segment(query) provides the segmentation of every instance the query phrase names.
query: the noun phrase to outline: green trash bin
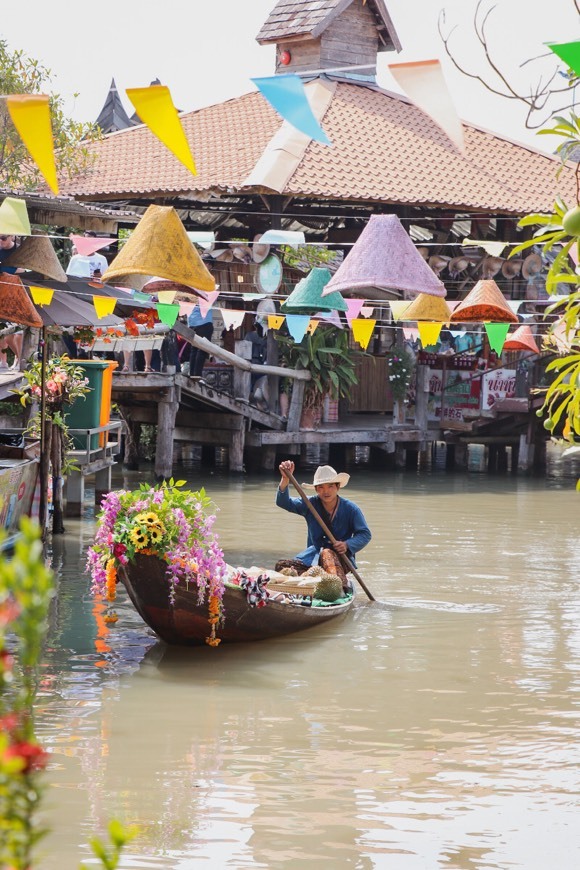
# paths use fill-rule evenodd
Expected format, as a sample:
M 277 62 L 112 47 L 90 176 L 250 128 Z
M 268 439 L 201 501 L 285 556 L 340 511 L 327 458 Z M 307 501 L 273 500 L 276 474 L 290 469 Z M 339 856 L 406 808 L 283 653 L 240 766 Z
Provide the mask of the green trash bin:
M 70 360 L 83 369 L 87 378 L 90 391 L 85 397 L 79 397 L 74 401 L 66 415 L 66 421 L 69 428 L 78 429 L 98 428 L 100 425 L 103 384 L 103 374 L 109 367 L 109 362 L 101 360 Z M 87 450 L 87 435 L 75 434 L 71 436 L 76 450 Z M 97 432 L 90 437 L 90 449 L 99 449 L 99 436 Z

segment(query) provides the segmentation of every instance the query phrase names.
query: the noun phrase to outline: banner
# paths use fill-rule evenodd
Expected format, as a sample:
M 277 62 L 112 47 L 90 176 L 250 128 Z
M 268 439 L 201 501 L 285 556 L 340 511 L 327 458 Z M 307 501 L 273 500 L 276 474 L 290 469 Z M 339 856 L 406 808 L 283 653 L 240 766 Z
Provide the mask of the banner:
M 171 328 L 173 327 L 179 315 L 179 304 L 174 304 L 158 303 L 156 306 L 156 310 L 160 321 Z
M 49 305 L 52 301 L 54 290 L 33 286 L 29 286 L 29 290 L 31 294 L 32 300 L 36 305 Z
M 299 131 L 310 138 L 327 145 L 332 144 L 322 129 L 312 110 L 301 78 L 294 74 L 283 74 L 269 77 L 255 78 L 251 79 L 264 97 L 281 117 Z
M 139 118 L 149 129 L 193 175 L 196 175 L 196 167 L 191 150 L 169 90 L 165 85 L 152 85 L 144 88 L 132 88 L 126 90 L 127 95 L 134 107 Z
M 27 149 L 53 193 L 58 195 L 59 191 L 54 153 L 54 148 L 48 95 L 38 94 L 14 94 L 6 97 L 6 105 L 13 123 Z
M 351 322 L 351 326 L 354 340 L 358 342 L 365 351 L 366 349 L 374 330 L 377 321 L 373 319 L 356 319 Z

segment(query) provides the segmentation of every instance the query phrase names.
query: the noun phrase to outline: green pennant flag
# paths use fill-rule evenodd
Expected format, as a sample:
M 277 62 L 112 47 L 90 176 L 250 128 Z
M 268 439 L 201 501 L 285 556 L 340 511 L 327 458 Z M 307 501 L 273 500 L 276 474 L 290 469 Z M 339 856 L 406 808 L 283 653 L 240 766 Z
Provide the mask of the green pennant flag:
M 134 290 L 133 295 L 134 300 L 140 302 L 147 302 L 152 303 L 152 298 L 150 294 L 144 293 L 140 291 Z
M 177 304 L 157 303 L 156 308 L 157 313 L 161 322 L 172 328 L 179 314 L 179 305 Z
M 580 41 L 574 41 L 565 43 L 547 43 L 548 47 L 571 69 L 580 76 Z
M 485 322 L 485 328 L 491 349 L 499 355 L 501 355 L 508 331 L 510 327 L 510 323 L 491 323 Z

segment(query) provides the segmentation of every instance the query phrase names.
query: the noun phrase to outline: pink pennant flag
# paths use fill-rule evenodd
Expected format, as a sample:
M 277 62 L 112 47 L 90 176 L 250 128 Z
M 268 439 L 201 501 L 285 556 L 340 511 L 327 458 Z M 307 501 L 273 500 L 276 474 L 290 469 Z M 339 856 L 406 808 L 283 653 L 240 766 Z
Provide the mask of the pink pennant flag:
M 406 340 L 415 342 L 419 336 L 419 330 L 414 327 L 403 327 L 403 334 Z
M 196 306 L 196 303 L 183 301 L 179 303 L 179 315 L 188 317 Z
M 453 102 L 445 80 L 442 67 L 438 59 L 424 61 L 393 64 L 389 64 L 389 70 L 399 85 L 415 105 L 431 118 L 437 124 L 460 151 L 464 152 L 465 148 L 463 127 Z
M 338 312 L 335 310 L 331 312 L 319 312 L 315 315 L 318 320 L 322 320 L 335 326 L 341 329 L 344 328 L 339 316 Z
M 453 312 L 458 305 L 459 305 L 461 300 L 455 300 L 451 301 L 447 299 L 445 301 L 450 310 Z
M 353 338 L 360 344 L 362 348 L 366 350 L 374 330 L 377 321 L 373 319 L 354 319 L 351 323 Z
M 118 241 L 114 238 L 105 238 L 87 237 L 73 234 L 69 234 L 69 238 L 76 249 L 77 253 L 81 256 L 90 256 L 99 250 L 112 244 Z
M 205 318 L 209 310 L 213 305 L 217 299 L 219 295 L 219 290 L 209 292 L 206 294 L 207 298 L 205 299 L 200 298 L 198 303 L 202 316 Z
M 279 330 L 283 324 L 286 316 L 280 315 L 275 315 L 267 314 L 268 325 L 268 329 Z
M 360 316 L 366 318 L 371 317 L 374 312 L 374 307 L 372 306 L 363 306 L 360 311 Z
M 345 300 L 347 306 L 346 319 L 350 326 L 352 326 L 352 321 L 358 318 L 360 312 L 364 304 L 364 300 L 354 298 L 350 298 Z
M 226 330 L 239 328 L 242 325 L 246 312 L 243 310 L 221 309 L 221 314 L 224 322 L 224 326 Z

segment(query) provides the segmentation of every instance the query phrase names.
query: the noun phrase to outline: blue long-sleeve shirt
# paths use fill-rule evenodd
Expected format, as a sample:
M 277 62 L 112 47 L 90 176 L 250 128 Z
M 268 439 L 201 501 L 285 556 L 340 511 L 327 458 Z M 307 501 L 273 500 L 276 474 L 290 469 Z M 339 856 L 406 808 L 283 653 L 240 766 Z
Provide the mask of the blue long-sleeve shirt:
M 339 497 L 338 506 L 331 525 L 331 530 L 335 539 L 346 543 L 348 548 L 348 556 L 356 568 L 355 554 L 368 544 L 371 539 L 371 533 L 363 514 L 359 507 L 349 500 Z M 294 557 L 307 565 L 317 564 L 320 549 L 326 547 L 331 549 L 331 544 L 324 532 L 301 498 L 292 498 L 287 488 L 283 491 L 278 488 L 276 498 L 276 505 L 287 511 L 304 517 L 308 527 L 307 548 L 302 552 Z M 318 496 L 314 496 L 309 499 L 317 513 L 324 519 L 325 513 L 322 503 Z

